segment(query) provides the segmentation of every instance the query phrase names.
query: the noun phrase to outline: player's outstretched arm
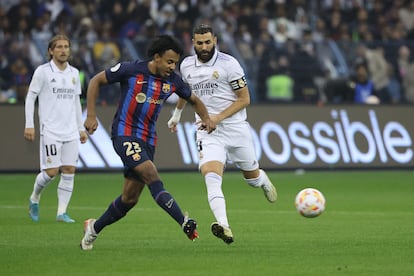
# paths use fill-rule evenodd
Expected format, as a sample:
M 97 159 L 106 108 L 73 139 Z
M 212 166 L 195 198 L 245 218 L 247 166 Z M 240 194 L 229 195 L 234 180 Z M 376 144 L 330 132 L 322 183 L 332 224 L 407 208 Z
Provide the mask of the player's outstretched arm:
M 216 128 L 216 123 L 212 120 L 211 119 L 209 115 L 206 107 L 202 101 L 192 92 L 191 97 L 187 99 L 187 103 L 188 101 L 193 107 L 195 111 L 200 117 L 202 121 L 199 127 L 199 129 L 205 130 L 209 133 L 213 132 Z
M 175 132 L 177 131 L 176 127 L 180 120 L 182 111 L 184 108 L 187 102 L 184 99 L 180 98 L 179 98 L 177 102 L 176 106 L 172 115 L 167 124 L 171 132 Z
M 90 81 L 88 85 L 87 94 L 87 117 L 84 123 L 84 127 L 89 134 L 93 134 L 98 127 L 98 123 L 96 117 L 96 102 L 99 95 L 99 91 L 100 87 L 108 83 L 105 73 L 105 71 L 101 71 L 101 72 L 95 75 Z

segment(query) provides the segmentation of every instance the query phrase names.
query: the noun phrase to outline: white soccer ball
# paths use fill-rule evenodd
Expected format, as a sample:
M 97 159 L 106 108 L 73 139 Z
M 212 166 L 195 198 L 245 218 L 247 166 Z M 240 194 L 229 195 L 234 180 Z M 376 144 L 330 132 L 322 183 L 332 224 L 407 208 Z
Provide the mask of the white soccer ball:
M 302 190 L 296 195 L 295 202 L 295 206 L 298 212 L 304 217 L 309 218 L 313 218 L 319 216 L 325 209 L 325 205 L 326 201 L 324 196 L 319 190 L 312 188 L 307 188 Z

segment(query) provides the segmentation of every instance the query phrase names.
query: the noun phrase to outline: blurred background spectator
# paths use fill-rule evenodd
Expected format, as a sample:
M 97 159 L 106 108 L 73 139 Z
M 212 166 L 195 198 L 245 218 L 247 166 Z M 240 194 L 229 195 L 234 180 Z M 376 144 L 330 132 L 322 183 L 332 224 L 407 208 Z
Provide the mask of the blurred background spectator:
M 411 55 L 411 50 L 406 45 L 402 45 L 399 49 L 398 53 L 397 68 L 397 78 L 402 85 L 402 91 L 405 96 L 405 100 L 409 103 L 414 103 L 414 64 Z
M 126 59 L 144 59 L 147 45 L 150 38 L 158 34 L 171 34 L 176 36 L 184 43 L 185 55 L 192 54 L 191 33 L 194 26 L 203 22 L 213 25 L 218 35 L 220 50 L 230 53 L 238 59 L 246 72 L 253 103 L 272 102 L 318 104 L 336 101 L 329 90 L 332 85 L 346 85 L 340 89 L 348 89 L 350 81 L 359 75 L 355 61 L 362 58 L 368 70 L 368 75 L 373 84 L 373 90 L 383 104 L 401 104 L 414 103 L 414 67 L 411 54 L 414 48 L 414 0 L 240 0 L 94 0 L 90 1 L 74 0 L 0 0 L 0 101 L 23 103 L 25 84 L 31 77 L 33 68 L 46 61 L 45 45 L 51 36 L 59 32 L 69 34 L 73 44 L 72 62 L 80 69 L 85 89 L 91 76 L 105 68 Z M 115 89 L 101 94 L 101 104 L 114 104 L 117 97 Z
M 336 104 L 340 104 L 344 103 L 349 104 L 355 103 L 356 104 L 362 104 L 373 103 L 369 101 L 374 96 L 378 98 L 375 94 L 374 83 L 370 77 L 368 67 L 365 60 L 360 59 L 356 62 L 355 69 L 355 74 L 348 78 L 338 79 L 334 79 L 327 82 L 326 89 L 326 94 L 329 101 Z M 379 98 L 378 101 L 379 104 Z

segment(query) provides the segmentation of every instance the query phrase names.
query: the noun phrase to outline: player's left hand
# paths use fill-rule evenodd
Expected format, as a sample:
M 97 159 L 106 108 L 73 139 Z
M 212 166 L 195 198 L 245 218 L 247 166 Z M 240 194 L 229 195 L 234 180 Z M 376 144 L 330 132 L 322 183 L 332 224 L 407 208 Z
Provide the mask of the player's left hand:
M 173 116 L 167 123 L 168 127 L 169 128 L 171 132 L 176 132 L 177 130 L 177 125 L 179 121 L 180 120 L 174 120 Z
M 177 125 L 179 122 L 181 117 L 182 109 L 175 108 L 173 113 L 171 117 L 167 123 L 168 126 L 171 132 L 176 132 L 177 130 Z

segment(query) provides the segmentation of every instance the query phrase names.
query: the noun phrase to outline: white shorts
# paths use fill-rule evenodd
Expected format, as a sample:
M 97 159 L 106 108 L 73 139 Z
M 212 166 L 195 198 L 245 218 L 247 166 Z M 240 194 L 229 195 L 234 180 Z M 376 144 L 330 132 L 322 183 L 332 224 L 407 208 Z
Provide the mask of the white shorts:
M 63 165 L 68 166 L 76 166 L 78 161 L 79 153 L 79 143 L 78 139 L 64 142 L 55 140 L 41 134 L 40 139 L 40 166 L 41 170 L 52 168 L 57 168 Z
M 210 134 L 204 131 L 197 131 L 197 147 L 199 154 L 199 168 L 205 163 L 211 161 L 218 161 L 226 165 L 227 160 L 234 162 L 236 166 L 245 171 L 249 171 L 256 170 L 259 166 L 256 155 L 253 139 L 251 133 L 249 122 L 241 122 L 243 123 L 231 124 L 219 124 L 214 132 Z

